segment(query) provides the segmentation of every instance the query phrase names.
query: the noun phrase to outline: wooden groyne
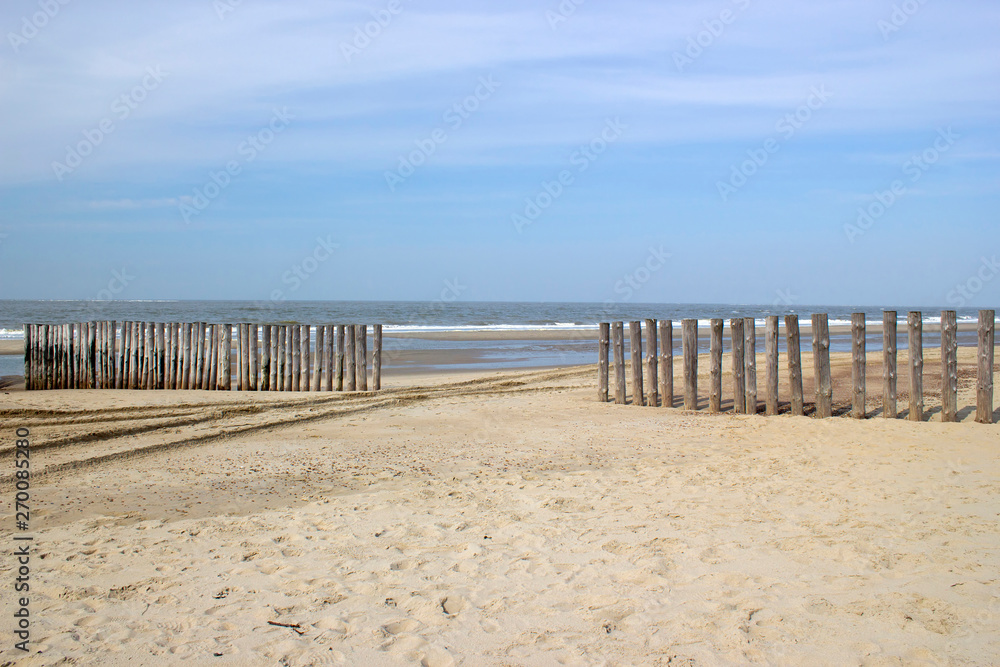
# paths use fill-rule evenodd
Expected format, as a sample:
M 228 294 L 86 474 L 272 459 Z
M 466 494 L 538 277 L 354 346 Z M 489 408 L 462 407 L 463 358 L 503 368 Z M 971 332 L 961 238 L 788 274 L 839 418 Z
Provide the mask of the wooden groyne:
M 368 325 L 301 325 L 178 323 L 101 321 L 63 324 L 24 324 L 25 389 L 30 390 L 61 389 L 181 389 L 259 391 L 343 391 L 345 387 L 345 367 L 348 374 L 346 389 L 368 391 Z M 372 373 L 371 388 L 381 389 L 382 324 L 374 324 L 373 329 Z M 345 354 L 350 358 L 345 366 Z
M 633 405 L 673 407 L 674 401 L 673 378 L 673 321 L 646 319 L 644 328 L 640 321 L 629 322 L 631 395 Z M 756 321 L 752 318 L 730 319 L 733 395 L 733 413 L 755 414 L 759 413 L 756 343 Z M 599 328 L 598 401 L 609 402 L 609 368 L 614 367 L 614 403 L 627 403 L 623 322 L 600 323 Z M 976 422 L 993 424 L 995 310 L 980 310 L 978 332 Z M 815 417 L 831 417 L 833 409 L 833 387 L 830 360 L 830 335 L 828 314 L 811 315 Z M 955 311 L 941 311 L 941 421 L 953 422 L 958 420 L 957 320 Z M 909 380 L 909 420 L 924 421 L 923 314 L 911 311 L 907 317 Z M 851 370 L 851 416 L 860 419 L 867 418 L 867 346 L 865 313 L 854 313 L 851 320 L 852 361 Z M 882 379 L 882 417 L 897 419 L 897 312 L 883 312 Z M 792 415 L 804 415 L 803 376 L 798 315 L 784 316 L 789 409 Z M 777 415 L 779 406 L 779 341 L 782 327 L 778 315 L 765 318 L 764 414 Z M 681 324 L 683 360 L 683 408 L 696 411 L 698 403 L 698 352 L 699 330 L 697 319 L 684 319 Z M 710 378 L 708 412 L 721 412 L 724 320 L 712 318 L 709 325 L 709 350 Z M 643 332 L 646 336 L 645 364 L 643 358 Z M 611 365 L 607 355 L 613 350 Z M 656 341 L 660 341 L 658 356 Z

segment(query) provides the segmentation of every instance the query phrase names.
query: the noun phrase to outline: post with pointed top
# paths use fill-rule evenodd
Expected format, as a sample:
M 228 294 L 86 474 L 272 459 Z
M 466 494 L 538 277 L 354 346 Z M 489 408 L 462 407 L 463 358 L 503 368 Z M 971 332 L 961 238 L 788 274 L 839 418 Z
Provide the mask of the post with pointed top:
M 615 371 L 615 404 L 626 404 L 626 379 L 624 353 L 624 323 L 620 321 L 612 323 L 613 350 Z
M 995 337 L 995 310 L 979 310 L 978 339 L 977 397 L 976 421 L 980 423 L 993 424 L 994 355 Z
M 941 357 L 942 379 L 942 412 L 941 416 L 943 422 L 957 422 L 957 320 L 956 311 L 946 310 L 941 312 Z
M 883 311 L 883 391 L 882 404 L 883 410 L 882 417 L 888 419 L 896 419 L 898 414 L 897 395 L 897 311 Z
M 825 418 L 832 416 L 832 382 L 829 352 L 829 330 L 827 314 L 813 314 L 812 323 L 813 358 L 816 389 L 816 417 Z

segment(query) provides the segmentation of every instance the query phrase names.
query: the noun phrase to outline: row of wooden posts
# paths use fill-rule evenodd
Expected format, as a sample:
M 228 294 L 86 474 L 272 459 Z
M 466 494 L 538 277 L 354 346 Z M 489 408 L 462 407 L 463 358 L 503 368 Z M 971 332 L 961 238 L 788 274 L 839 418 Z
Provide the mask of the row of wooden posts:
M 643 361 L 642 323 L 630 321 L 631 387 L 634 404 L 652 406 L 673 406 L 673 321 L 646 319 L 645 365 Z M 756 327 L 754 318 L 735 318 L 730 321 L 733 371 L 734 413 L 755 414 L 759 411 L 756 360 Z M 995 332 L 995 310 L 984 310 L 979 313 L 978 344 L 977 401 L 976 422 L 993 422 L 993 375 Z M 626 381 L 623 321 L 599 325 L 599 401 L 609 401 L 609 351 L 613 348 L 615 375 L 614 402 L 626 404 Z M 832 413 L 832 387 L 828 314 L 813 314 L 811 323 L 815 392 L 815 416 L 828 418 Z M 957 323 L 955 311 L 942 311 L 941 322 L 942 421 L 957 421 Z M 918 422 L 924 420 L 922 313 L 910 312 L 907 317 L 909 362 L 909 418 Z M 883 417 L 897 418 L 897 312 L 883 312 Z M 866 418 L 866 322 L 864 313 L 852 314 L 852 417 Z M 784 317 L 790 392 L 790 410 L 793 415 L 803 415 L 804 405 L 799 325 L 796 314 Z M 681 324 L 683 359 L 683 403 L 685 410 L 697 410 L 698 320 L 685 318 Z M 768 316 L 765 321 L 765 415 L 778 414 L 779 351 L 779 316 Z M 709 412 L 721 412 L 724 320 L 710 320 L 710 367 Z M 647 382 L 644 394 L 644 364 Z
M 25 386 L 27 390 L 60 389 L 189 389 L 257 391 L 368 391 L 368 325 L 283 325 L 133 322 L 100 321 L 63 324 L 24 324 L 25 358 Z M 381 389 L 382 325 L 373 325 L 372 390 Z M 236 380 L 234 386 L 232 375 L 234 326 L 236 330 Z

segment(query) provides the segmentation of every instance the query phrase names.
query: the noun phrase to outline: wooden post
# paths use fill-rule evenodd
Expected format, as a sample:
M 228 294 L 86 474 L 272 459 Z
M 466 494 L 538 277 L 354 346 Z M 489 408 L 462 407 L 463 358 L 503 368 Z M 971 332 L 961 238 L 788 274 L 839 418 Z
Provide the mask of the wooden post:
M 381 375 L 382 353 L 382 324 L 375 324 L 373 327 L 373 370 L 372 374 L 373 378 L 373 384 L 372 388 L 375 392 L 381 389 Z
M 30 324 L 24 323 L 23 327 L 24 337 L 24 382 L 25 390 L 29 391 L 33 390 L 32 381 L 32 376 L 33 332 Z
M 852 416 L 857 419 L 864 419 L 867 413 L 866 406 L 866 328 L 865 313 L 852 313 L 852 320 Z
M 645 319 L 646 338 L 645 343 L 645 383 L 648 388 L 645 405 L 653 407 L 659 407 L 658 389 L 657 336 L 657 323 L 655 319 Z
M 248 350 L 249 356 L 248 377 L 249 381 L 248 386 L 248 391 L 258 391 L 259 385 L 260 361 L 259 330 L 259 326 L 255 323 L 251 323 L 247 325 L 248 331 Z
M 923 383 L 922 312 L 918 311 L 910 311 L 908 315 L 908 352 L 910 371 L 909 419 L 913 421 L 922 421 L 924 416 Z
M 765 331 L 765 351 L 766 363 L 765 414 L 773 416 L 778 414 L 779 404 L 779 320 L 778 316 L 767 316 Z
M 709 409 L 710 413 L 717 413 L 721 411 L 722 391 L 722 366 L 724 323 L 722 319 L 716 318 L 710 320 L 710 376 Z
M 732 354 L 733 378 L 734 396 L 733 411 L 737 414 L 746 414 L 746 378 L 744 320 L 740 318 L 731 318 L 730 323 Z
M 683 319 L 682 324 L 682 338 L 684 373 L 684 410 L 697 410 L 697 405 L 698 325 L 697 319 Z
M 356 351 L 357 359 L 356 363 L 357 383 L 358 390 L 363 391 L 368 391 L 367 370 L 367 324 L 361 324 L 356 326 Z
M 634 405 L 644 405 L 643 377 L 642 366 L 642 356 L 641 323 L 638 321 L 629 321 L 631 385 L 632 399 Z
M 210 345 L 209 350 L 210 366 L 207 390 L 218 391 L 220 385 L 219 376 L 219 359 L 220 337 L 219 325 L 211 324 L 209 327 L 209 335 Z
M 756 367 L 756 323 L 753 317 L 744 318 L 745 349 L 744 353 L 746 392 L 746 414 L 757 414 L 758 408 L 757 378 Z
M 287 350 L 287 325 L 278 325 L 278 341 L 277 345 L 278 349 L 277 380 L 277 391 L 288 391 L 287 375 L 288 362 L 290 355 Z
M 786 352 L 789 370 L 790 398 L 790 404 L 791 414 L 797 416 L 803 415 L 803 381 L 801 359 L 800 334 L 798 315 L 785 315 L 786 339 Z
M 295 352 L 295 345 L 294 341 L 298 338 L 298 330 L 297 325 L 285 325 L 285 358 L 283 390 L 289 392 L 294 391 L 294 383 L 293 378 L 295 375 L 295 359 L 297 356 Z
M 816 417 L 825 418 L 832 416 L 832 383 L 829 353 L 829 331 L 827 314 L 812 314 L 812 334 L 814 367 L 816 390 Z
M 171 390 L 177 389 L 177 372 L 179 357 L 179 325 L 176 323 L 168 323 L 167 328 L 169 339 L 169 355 L 170 359 L 167 374 L 167 388 Z
M 603 322 L 599 324 L 599 344 L 598 367 L 598 402 L 608 402 L 609 396 L 609 363 L 610 341 L 610 323 Z
M 45 390 L 51 389 L 50 376 L 50 325 L 41 325 L 42 332 L 41 334 L 42 350 L 40 355 L 41 375 L 41 388 Z
M 883 311 L 883 395 L 882 400 L 883 418 L 896 419 L 898 414 L 897 401 L 897 315 L 896 311 Z
M 193 352 L 193 323 L 182 323 L 183 331 L 183 355 L 182 384 L 181 388 L 186 390 L 193 389 L 192 383 L 193 373 L 192 368 L 194 363 Z
M 130 362 L 129 389 L 134 390 L 138 389 L 138 381 L 141 369 L 140 358 L 141 339 L 139 335 L 140 329 L 140 323 L 134 321 L 130 323 Z
M 122 321 L 118 335 L 118 344 L 117 359 L 115 377 L 115 389 L 123 389 L 126 385 L 126 343 L 127 337 L 126 333 L 127 327 L 127 322 Z
M 957 364 L 957 322 L 956 311 L 946 310 L 941 312 L 941 351 L 942 385 L 942 422 L 957 422 L 957 393 L 958 389 Z
M 261 334 L 262 338 L 261 347 L 260 380 L 259 390 L 264 391 L 271 391 L 271 371 L 274 363 L 271 354 L 272 350 L 271 331 L 270 325 L 261 325 Z
M 147 337 L 146 346 L 148 362 L 147 363 L 147 375 L 144 389 L 151 390 L 156 389 L 156 378 L 158 370 L 158 366 L 157 362 L 158 356 L 158 351 L 156 347 L 156 333 L 155 322 L 147 323 L 146 333 Z
M 659 337 L 660 349 L 659 372 L 660 387 L 659 392 L 663 407 L 673 407 L 674 391 L 673 352 L 673 333 L 672 320 L 659 320 Z
M 988 424 L 993 424 L 994 353 L 995 341 L 995 322 L 996 316 L 994 310 L 979 310 L 978 339 L 977 392 L 977 403 L 976 422 Z
M 346 347 L 345 354 L 345 369 L 346 391 L 356 391 L 356 372 L 355 368 L 356 358 L 356 353 L 355 349 L 356 345 L 356 326 L 352 324 L 346 326 L 345 343 Z
M 232 379 L 231 375 L 232 363 L 232 324 L 221 324 L 219 368 L 219 389 L 225 391 L 232 391 Z
M 310 391 L 310 385 L 311 346 L 311 325 L 300 325 L 301 341 L 301 353 L 302 357 L 301 366 L 300 391 Z
M 79 383 L 81 374 L 78 361 L 79 357 L 77 353 L 82 342 L 78 342 L 74 339 L 78 333 L 82 333 L 74 323 L 69 323 L 67 327 L 67 387 L 74 389 L 80 388 Z M 95 384 L 95 388 L 99 388 L 99 385 Z
M 291 325 L 288 332 L 291 339 L 291 355 L 289 367 L 290 367 L 291 379 L 290 390 L 296 392 L 300 391 L 301 372 L 301 329 L 299 325 Z
M 325 346 L 325 328 L 321 325 L 317 325 L 316 330 L 315 349 L 311 382 L 312 386 L 312 391 L 317 392 L 321 390 L 322 386 L 323 354 Z
M 244 323 L 237 323 L 236 328 L 237 341 L 236 350 L 237 351 L 236 358 L 236 373 L 237 377 L 236 382 L 236 391 L 244 391 L 246 388 L 246 376 L 244 371 L 246 355 L 246 338 L 247 336 Z
M 626 391 L 626 379 L 624 349 L 624 323 L 620 321 L 612 323 L 612 329 L 613 349 L 615 372 L 615 404 L 624 404 L 627 402 Z
M 280 343 L 280 327 L 277 325 L 270 325 L 270 354 L 271 364 L 269 370 L 269 385 L 270 391 L 280 391 L 280 374 L 278 360 L 282 347 Z
M 148 372 L 148 361 L 146 339 L 147 322 L 143 321 L 138 323 L 137 338 L 137 365 L 138 371 L 135 389 L 145 389 L 146 379 Z
M 165 324 L 159 321 L 155 326 L 156 347 L 157 359 L 157 373 L 156 377 L 155 388 L 161 390 L 166 388 L 166 365 L 167 361 L 165 331 Z
M 336 383 L 336 391 L 344 391 L 345 341 L 345 325 L 336 325 L 336 365 L 335 369 Z
M 201 322 L 199 328 L 199 336 L 198 341 L 201 348 L 201 354 L 202 360 L 198 383 L 200 389 L 207 390 L 211 387 L 209 385 L 211 373 L 211 366 L 210 357 L 212 345 L 211 344 L 211 338 L 209 335 L 209 324 L 205 322 Z

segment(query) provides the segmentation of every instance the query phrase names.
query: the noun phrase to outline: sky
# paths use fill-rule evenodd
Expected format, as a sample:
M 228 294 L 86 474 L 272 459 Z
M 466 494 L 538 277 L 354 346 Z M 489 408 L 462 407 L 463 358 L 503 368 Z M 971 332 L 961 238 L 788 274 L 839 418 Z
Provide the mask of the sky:
M 208 0 L 126 3 L 97 0 L 4 0 L 0 19 L 0 299 L 213 299 L 468 300 L 955 306 L 994 307 L 1000 299 L 1000 39 L 1000 5 L 993 0 L 676 1 L 672 2 L 374 0 L 362 2 Z

